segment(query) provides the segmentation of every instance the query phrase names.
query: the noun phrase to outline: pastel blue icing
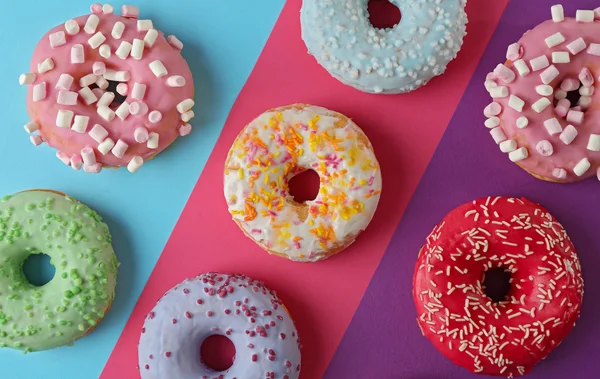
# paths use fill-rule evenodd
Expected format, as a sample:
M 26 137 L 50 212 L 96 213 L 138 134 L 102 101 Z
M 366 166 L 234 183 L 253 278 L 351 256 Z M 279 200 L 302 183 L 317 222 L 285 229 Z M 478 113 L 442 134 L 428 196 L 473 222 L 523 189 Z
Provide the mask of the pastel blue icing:
M 464 9 L 467 0 L 389 0 L 401 10 L 402 19 L 394 28 L 378 29 L 371 25 L 367 8 L 368 0 L 303 0 L 301 12 L 302 36 L 310 54 L 336 79 L 363 92 L 390 94 L 410 92 L 428 83 L 430 79 L 443 73 L 448 63 L 456 57 L 462 45 L 466 30 L 467 17 Z

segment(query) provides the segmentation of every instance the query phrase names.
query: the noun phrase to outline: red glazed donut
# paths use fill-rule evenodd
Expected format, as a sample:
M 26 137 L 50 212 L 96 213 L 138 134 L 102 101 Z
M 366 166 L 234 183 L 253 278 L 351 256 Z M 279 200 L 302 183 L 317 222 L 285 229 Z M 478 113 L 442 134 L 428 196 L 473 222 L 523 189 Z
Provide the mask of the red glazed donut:
M 418 323 L 424 335 L 451 361 L 475 373 L 510 377 L 524 375 L 549 354 L 570 332 L 579 316 L 583 293 L 583 281 L 578 256 L 565 230 L 546 210 L 526 199 L 497 197 L 480 199 L 461 206 L 449 213 L 429 236 L 419 255 L 413 281 L 413 296 L 418 314 Z M 486 294 L 483 282 L 487 271 L 502 268 L 511 275 L 511 288 L 503 301 L 495 302 Z
M 187 123 L 194 115 L 192 110 L 194 87 L 192 75 L 187 63 L 181 54 L 182 43 L 173 36 L 166 37 L 154 27 L 151 20 L 138 20 L 138 7 L 123 6 L 121 16 L 114 14 L 112 6 L 95 4 L 90 15 L 78 17 L 52 29 L 41 39 L 33 54 L 30 73 L 21 75 L 20 83 L 28 86 L 27 105 L 31 120 L 25 127 L 35 146 L 44 142 L 58 150 L 57 157 L 66 164 L 77 170 L 83 168 L 86 172 L 97 173 L 104 167 L 127 167 L 132 172 L 137 171 L 142 164 L 166 148 L 180 135 L 187 135 L 192 127 Z

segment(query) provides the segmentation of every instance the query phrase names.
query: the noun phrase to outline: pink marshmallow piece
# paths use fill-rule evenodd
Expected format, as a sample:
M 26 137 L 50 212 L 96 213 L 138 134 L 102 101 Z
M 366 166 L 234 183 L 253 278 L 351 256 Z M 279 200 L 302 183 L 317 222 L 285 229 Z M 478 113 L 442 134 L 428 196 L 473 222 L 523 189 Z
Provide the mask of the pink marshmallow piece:
M 85 59 L 84 48 L 83 50 L 83 45 L 79 44 L 78 44 L 71 46 L 71 63 L 75 64 L 79 64 L 84 63 Z
M 99 61 L 93 63 L 93 67 L 92 70 L 94 75 L 101 76 L 105 73 L 106 73 L 106 66 L 104 62 L 99 62 Z
M 569 100 L 567 99 L 563 99 L 559 100 L 555 108 L 555 113 L 560 117 L 565 117 L 569 111 L 571 104 Z
M 59 31 L 49 35 L 50 44 L 52 48 L 55 48 L 63 45 L 66 43 L 66 39 L 65 32 L 63 31 Z
M 540 74 L 540 77 L 543 83 L 547 85 L 551 83 L 559 74 L 559 72 L 557 68 L 553 65 L 549 67 Z
M 71 75 L 64 73 L 60 75 L 60 76 L 55 87 L 55 89 L 69 91 L 74 79 Z
M 594 83 L 594 78 L 589 69 L 585 67 L 581 70 L 581 71 L 579 75 L 579 79 L 584 87 L 591 87 Z
M 516 75 L 513 70 L 509 68 L 503 64 L 499 64 L 494 70 L 493 73 L 499 80 L 505 83 L 512 83 L 515 79 Z
M 580 85 L 581 84 L 579 80 L 574 78 L 565 78 L 562 82 L 560 86 L 560 89 L 567 92 L 573 91 L 579 89 Z
M 162 116 L 161 112 L 155 110 L 155 111 L 150 112 L 150 113 L 148 116 L 149 121 L 152 123 L 157 123 L 161 121 L 162 117 Z
M 140 115 L 142 107 L 141 107 L 140 103 L 133 101 L 135 102 L 131 102 L 129 106 L 129 112 L 133 115 Z
M 43 143 L 43 138 L 39 135 L 31 135 L 30 138 L 31 143 L 35 146 L 39 146 L 40 145 Z
M 87 166 L 91 166 L 95 164 L 96 164 L 96 158 L 94 152 L 94 151 L 91 147 L 87 146 L 81 150 L 81 156 L 85 165 Z
M 501 113 L 502 109 L 502 107 L 499 103 L 495 102 L 491 102 L 484 110 L 484 115 L 489 118 L 495 116 L 496 116 Z
M 90 6 L 90 11 L 95 14 L 102 14 L 102 4 L 98 3 L 95 3 Z
M 167 38 L 167 42 L 172 46 L 178 50 L 182 50 L 184 45 L 183 44 L 178 38 L 173 35 L 169 35 Z
M 98 163 L 96 163 L 91 165 L 85 164 L 84 165 L 84 171 L 87 173 L 94 173 L 96 174 L 101 172 L 102 170 L 102 164 Z
M 126 96 L 128 91 L 128 85 L 125 83 L 119 83 L 116 88 L 117 93 L 118 93 L 123 96 Z
M 46 82 L 41 82 L 43 83 L 36 84 L 33 88 L 33 92 L 32 94 L 34 103 L 45 99 L 47 95 L 46 86 Z
M 552 155 L 554 151 L 553 148 L 552 144 L 548 141 L 546 140 L 542 140 L 537 143 L 536 148 L 537 152 L 541 155 L 547 157 Z
M 190 124 L 186 123 L 179 127 L 179 135 L 181 136 L 185 136 L 190 134 L 192 130 L 192 126 Z
M 584 118 L 584 113 L 580 111 L 571 109 L 568 113 L 566 118 L 567 122 L 573 123 L 578 125 L 582 123 Z
M 121 9 L 122 16 L 128 18 L 138 18 L 139 14 L 139 9 L 137 6 L 129 5 L 123 5 Z
M 553 176 L 558 179 L 563 180 L 567 178 L 567 173 L 565 169 L 561 168 L 555 168 L 552 173 Z
M 57 99 L 57 103 L 61 105 L 76 105 L 77 103 L 78 92 L 65 91 L 59 91 L 58 94 Z
M 513 61 L 513 62 L 523 57 L 523 49 L 519 43 L 514 43 L 510 45 L 509 46 L 506 55 L 507 60 Z
M 560 135 L 560 139 L 565 145 L 569 145 L 576 137 L 578 133 L 576 129 L 573 125 L 568 125 L 563 131 Z
M 149 135 L 148 130 L 143 127 L 139 127 L 135 129 L 134 134 L 134 138 L 136 142 L 140 143 L 144 143 L 148 141 Z
M 62 161 L 62 162 L 68 166 L 70 165 L 70 161 L 71 159 L 69 155 L 63 152 L 59 151 L 56 154 L 57 158 Z
M 80 170 L 83 164 L 83 162 L 82 158 L 78 155 L 73 155 L 71 158 L 70 163 L 71 167 L 75 170 Z

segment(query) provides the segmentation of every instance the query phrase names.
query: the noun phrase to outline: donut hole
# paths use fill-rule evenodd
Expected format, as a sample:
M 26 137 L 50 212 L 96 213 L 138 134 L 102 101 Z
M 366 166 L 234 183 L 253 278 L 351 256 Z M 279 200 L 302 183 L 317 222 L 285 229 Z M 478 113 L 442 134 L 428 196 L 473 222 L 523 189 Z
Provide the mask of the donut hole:
M 235 360 L 236 350 L 234 345 L 230 339 L 222 335 L 212 335 L 205 339 L 202 344 L 200 350 L 200 359 L 203 364 L 210 369 L 219 372 L 228 370 L 233 364 Z
M 567 98 L 573 106 L 576 106 L 578 103 L 582 95 L 580 94 L 579 90 L 574 90 L 576 91 L 571 91 L 567 92 Z
M 484 275 L 483 286 L 484 293 L 494 302 L 501 302 L 506 300 L 511 287 L 511 273 L 502 268 L 496 268 L 485 271 Z
M 52 264 L 49 256 L 45 254 L 32 254 L 23 262 L 23 272 L 25 277 L 29 283 L 37 287 L 41 287 L 51 281 L 55 275 L 55 268 Z
M 367 8 L 370 24 L 377 29 L 385 29 L 394 27 L 401 21 L 401 13 L 399 8 L 388 0 L 369 0 Z
M 112 102 L 109 107 L 113 109 L 113 110 L 117 108 L 124 102 L 127 97 L 122 95 L 117 92 L 117 86 L 122 82 L 119 82 L 108 80 L 109 85 L 108 86 L 106 90 L 108 92 L 112 92 L 115 96 L 114 100 Z
M 316 199 L 320 188 L 320 178 L 317 172 L 311 169 L 300 172 L 288 180 L 288 190 L 291 196 L 293 196 L 294 200 L 299 203 L 304 203 Z

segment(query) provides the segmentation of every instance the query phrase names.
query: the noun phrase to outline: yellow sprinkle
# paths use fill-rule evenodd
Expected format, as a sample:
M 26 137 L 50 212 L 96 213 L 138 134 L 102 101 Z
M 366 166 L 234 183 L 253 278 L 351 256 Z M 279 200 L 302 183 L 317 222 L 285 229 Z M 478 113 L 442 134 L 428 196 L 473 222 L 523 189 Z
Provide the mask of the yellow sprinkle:
M 265 174 L 265 176 L 264 183 L 267 184 L 268 184 L 269 179 L 269 175 L 267 174 Z
M 298 151 L 298 155 L 302 156 L 304 152 L 304 151 L 301 147 Z
M 309 219 L 309 224 L 310 226 L 314 226 L 314 221 L 311 219 Z
M 244 172 L 242 168 L 241 167 L 238 171 L 239 179 L 242 180 L 244 179 Z
M 359 185 L 364 185 L 368 184 L 368 181 L 363 179 L 364 180 L 359 180 Z

